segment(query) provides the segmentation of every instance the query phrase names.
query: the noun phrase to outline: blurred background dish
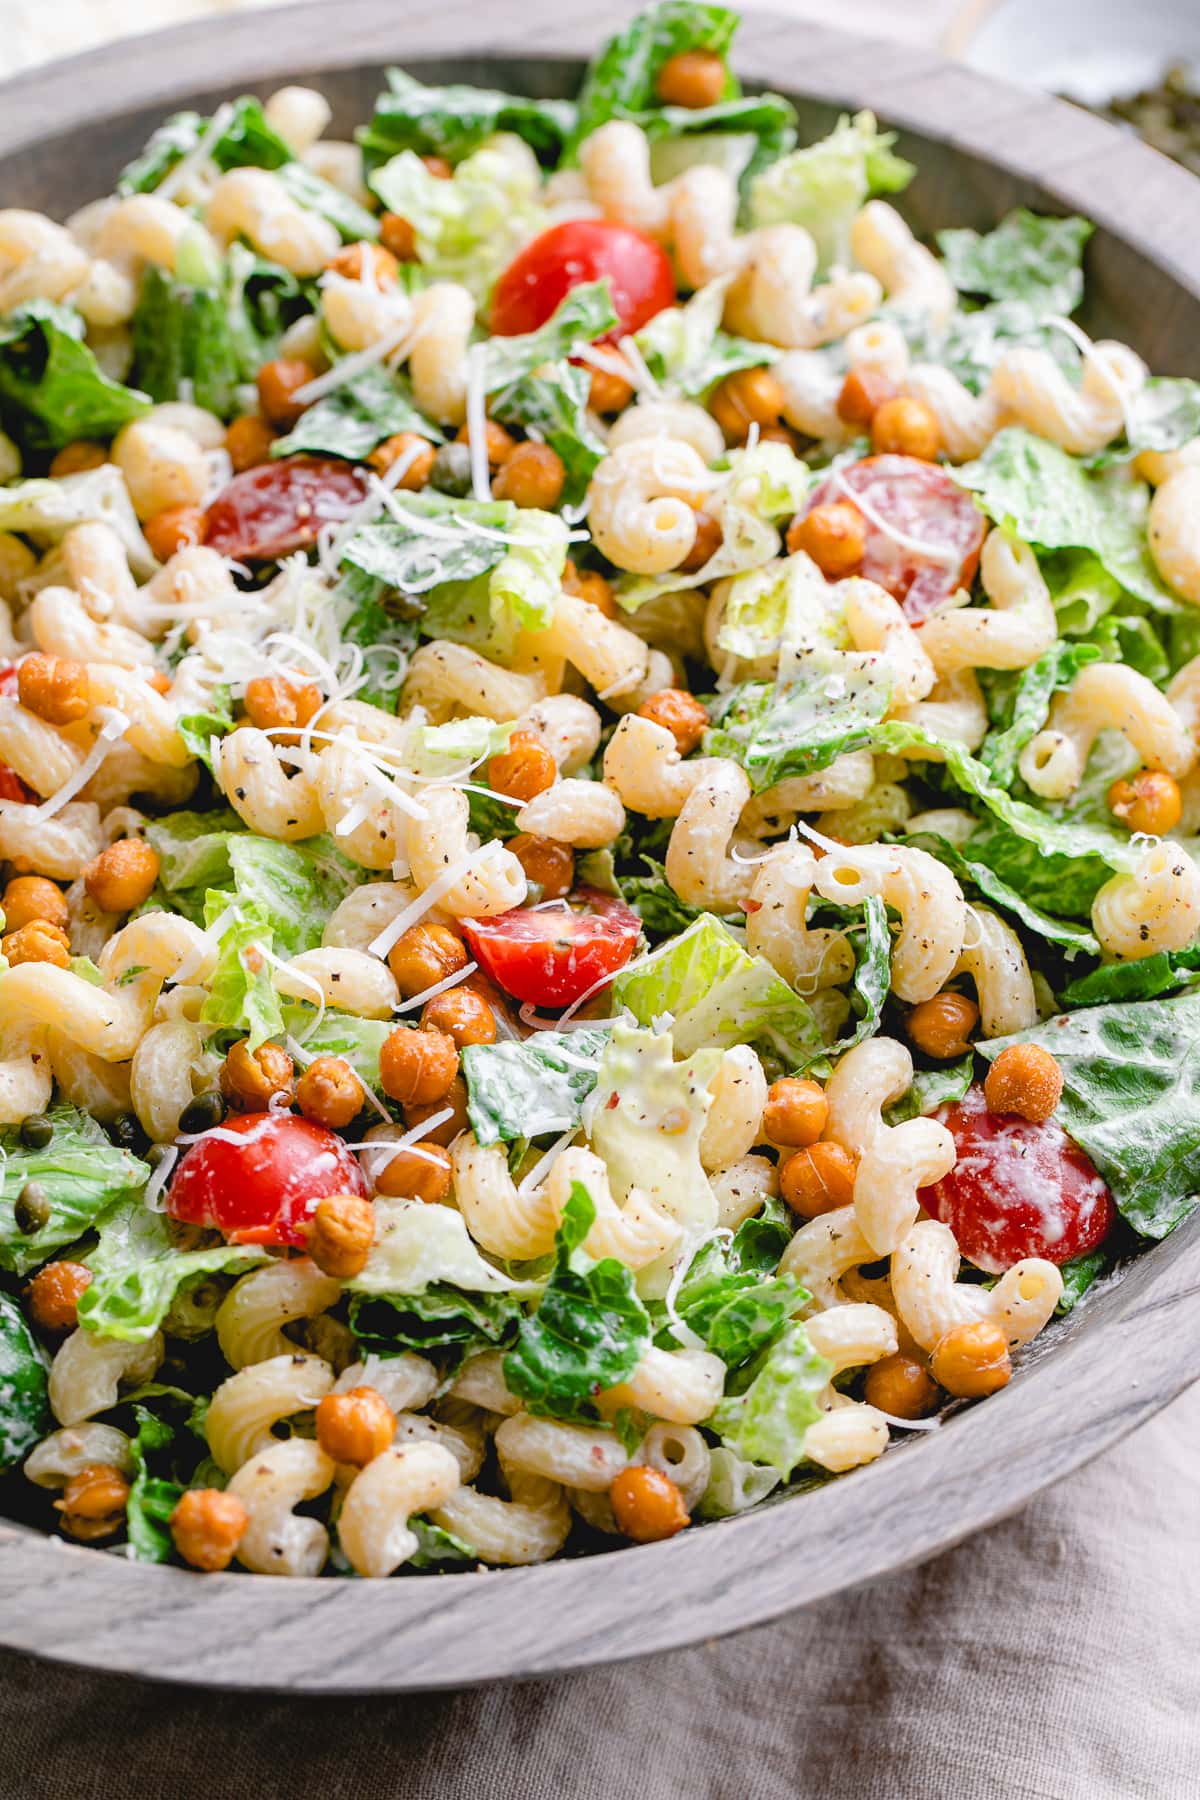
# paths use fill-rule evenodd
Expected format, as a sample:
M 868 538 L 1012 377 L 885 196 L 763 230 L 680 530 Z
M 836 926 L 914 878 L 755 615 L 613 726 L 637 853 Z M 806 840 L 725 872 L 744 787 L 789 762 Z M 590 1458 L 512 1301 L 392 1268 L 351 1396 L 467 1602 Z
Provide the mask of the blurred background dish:
M 1128 96 L 1157 85 L 1170 67 L 1183 64 L 1195 86 L 1200 86 L 1200 9 L 1189 0 L 1077 0 L 968 0 L 947 30 L 944 47 L 977 69 L 1004 79 L 1049 90 L 1101 108 L 1115 95 Z

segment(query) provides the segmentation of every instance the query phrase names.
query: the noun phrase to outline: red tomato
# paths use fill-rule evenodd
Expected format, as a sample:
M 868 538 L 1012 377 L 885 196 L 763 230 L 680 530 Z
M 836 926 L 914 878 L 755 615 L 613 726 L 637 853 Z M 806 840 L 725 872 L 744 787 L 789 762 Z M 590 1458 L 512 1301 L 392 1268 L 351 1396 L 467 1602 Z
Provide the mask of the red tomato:
M 864 513 L 866 548 L 860 572 L 899 600 L 909 621 L 916 624 L 950 600 L 958 588 L 971 586 L 985 534 L 985 520 L 970 494 L 957 486 L 942 467 L 911 457 L 889 454 L 864 459 L 841 470 L 840 479 L 829 478 L 814 491 L 807 509 L 841 500 L 853 504 L 853 495 L 860 494 L 872 513 L 908 542 L 897 541 Z M 932 554 L 922 555 L 919 546 L 925 546 Z
M 536 330 L 550 318 L 570 290 L 582 284 L 607 277 L 619 325 L 607 338 L 615 338 L 634 332 L 676 300 L 675 278 L 667 254 L 653 239 L 629 227 L 597 219 L 575 219 L 549 228 L 524 248 L 501 275 L 495 287 L 491 305 L 491 330 L 498 336 L 520 335 Z
M 464 929 L 476 960 L 496 984 L 521 1001 L 537 1006 L 566 1007 L 581 998 L 593 985 L 616 974 L 628 963 L 641 932 L 641 918 L 621 901 L 592 888 L 580 887 L 571 895 L 572 907 L 517 908 L 498 916 L 464 922 Z
M 18 672 L 18 664 L 10 662 L 0 666 L 0 697 L 16 699 L 19 691 Z
M 207 509 L 204 542 L 223 555 L 241 561 L 275 560 L 298 550 L 312 548 L 323 524 L 341 524 L 362 502 L 368 493 L 365 472 L 344 461 L 309 457 L 289 457 L 236 474 Z
M 220 1230 L 230 1242 L 303 1247 L 305 1240 L 304 1226 L 321 1198 L 342 1192 L 365 1197 L 371 1192 L 358 1162 L 345 1143 L 332 1132 L 292 1113 L 258 1113 L 230 1116 L 218 1130 L 247 1140 L 232 1144 L 226 1137 L 208 1134 L 188 1148 L 172 1178 L 166 1198 L 166 1213 L 179 1221 Z
M 0 800 L 10 801 L 26 804 L 36 804 L 40 797 L 7 765 L 0 762 Z M 0 697 L 16 700 L 18 696 L 18 676 L 16 663 L 0 664 Z
M 952 1132 L 959 1157 L 951 1172 L 919 1195 L 928 1213 L 951 1227 L 965 1258 L 989 1273 L 1001 1273 L 1025 1257 L 1042 1257 L 1058 1265 L 1096 1248 L 1111 1231 L 1117 1214 L 1108 1187 L 1090 1160 L 1053 1119 L 1035 1124 L 1015 1115 L 995 1115 L 988 1110 L 982 1085 L 976 1085 L 957 1103 L 942 1107 L 934 1116 Z

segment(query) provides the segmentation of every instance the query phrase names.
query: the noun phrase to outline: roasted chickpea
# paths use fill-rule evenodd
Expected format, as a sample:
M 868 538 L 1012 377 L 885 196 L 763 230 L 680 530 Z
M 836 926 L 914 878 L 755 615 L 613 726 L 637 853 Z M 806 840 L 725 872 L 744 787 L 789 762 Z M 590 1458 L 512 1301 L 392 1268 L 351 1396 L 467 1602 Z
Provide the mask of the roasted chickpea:
M 148 686 L 156 692 L 165 696 L 171 691 L 172 683 L 171 676 L 164 671 L 155 670 L 146 673 L 145 678 Z
M 937 417 L 926 404 L 914 398 L 902 395 L 883 400 L 876 408 L 871 420 L 871 442 L 874 453 L 904 455 L 927 461 L 935 461 L 942 443 Z
M 526 803 L 554 785 L 558 774 L 554 757 L 540 737 L 528 730 L 516 730 L 510 736 L 507 748 L 491 758 L 487 766 L 488 784 L 495 792 Z
M 590 381 L 588 404 L 591 410 L 601 415 L 610 416 L 623 411 L 633 399 L 634 391 L 631 383 L 613 371 L 593 367 L 589 369 Z
M 469 987 L 459 986 L 434 996 L 423 1009 L 421 1019 L 422 1029 L 442 1032 L 452 1039 L 460 1050 L 471 1044 L 494 1043 L 497 1035 L 495 1015 L 488 1001 Z
M 379 290 L 394 286 L 398 278 L 399 266 L 396 257 L 383 245 L 361 240 L 342 247 L 326 264 L 326 270 L 351 281 L 365 281 Z
M 356 1195 L 330 1195 L 319 1201 L 307 1229 L 307 1247 L 310 1258 L 325 1273 L 339 1280 L 349 1280 L 360 1273 L 367 1261 L 374 1234 L 374 1209 L 370 1201 Z
M 80 1263 L 63 1260 L 48 1263 L 31 1279 L 27 1292 L 30 1316 L 39 1328 L 48 1332 L 65 1332 L 76 1328 L 78 1302 L 92 1281 L 92 1272 Z
M 221 1067 L 219 1082 L 221 1092 L 230 1106 L 245 1111 L 266 1111 L 273 1100 L 285 1098 L 290 1102 L 294 1083 L 294 1065 L 291 1057 L 277 1045 L 267 1041 L 251 1052 L 248 1040 L 244 1039 L 231 1046 Z
M 402 934 L 388 954 L 388 965 L 396 981 L 402 998 L 411 999 L 464 968 L 470 959 L 461 939 L 448 927 L 437 924 L 423 923 L 411 927 Z
M 577 597 L 594 606 L 607 618 L 616 618 L 617 607 L 612 586 L 599 572 L 588 570 L 580 571 L 569 558 L 564 569 L 562 585 L 564 591 Z
M 436 179 L 448 180 L 453 179 L 454 169 L 448 160 L 440 156 L 432 154 L 424 154 L 420 159 L 427 172 Z
M 18 699 L 24 708 L 52 725 L 65 726 L 86 718 L 90 705 L 86 664 L 73 660 L 36 652 L 24 657 L 18 668 Z
M 301 1074 L 296 1086 L 296 1103 L 305 1117 L 330 1129 L 339 1130 L 350 1124 L 363 1108 L 365 1097 L 363 1085 L 348 1061 L 336 1056 L 317 1056 Z
M 648 1466 L 636 1465 L 623 1470 L 609 1488 L 609 1498 L 616 1521 L 621 1531 L 634 1542 L 647 1543 L 664 1540 L 675 1535 L 690 1523 L 680 1490 L 669 1477 Z
M 315 378 L 315 371 L 310 363 L 301 358 L 278 358 L 261 365 L 257 377 L 257 386 L 262 412 L 269 423 L 281 431 L 292 430 L 306 409 L 305 404 L 294 399 L 294 395 Z
M 779 1175 L 781 1195 L 792 1210 L 806 1218 L 812 1218 L 852 1203 L 858 1158 L 840 1145 L 829 1142 L 817 1142 L 809 1147 L 798 1149 L 780 1165 Z
M 664 727 L 672 733 L 680 756 L 690 755 L 699 746 L 710 723 L 708 713 L 702 704 L 686 690 L 667 688 L 649 696 L 637 709 L 638 716 Z
M 805 552 L 829 580 L 839 580 L 854 573 L 861 565 L 866 547 L 866 527 L 862 514 L 850 502 L 836 501 L 814 507 L 808 514 L 794 519 L 786 534 L 786 545 L 789 553 Z
M 690 549 L 678 566 L 680 571 L 686 573 L 695 573 L 703 569 L 723 543 L 723 535 L 721 526 L 717 519 L 705 511 L 696 509 L 696 536 Z
M 416 234 L 409 222 L 400 215 L 386 211 L 380 218 L 380 242 L 399 264 L 417 260 Z
M 446 1147 L 463 1131 L 469 1128 L 470 1122 L 467 1106 L 468 1096 L 465 1080 L 458 1073 L 446 1093 L 433 1102 L 405 1104 L 403 1110 L 404 1123 L 408 1130 L 425 1125 L 434 1115 L 449 1111 L 450 1116 L 422 1137 L 420 1148 L 431 1146 Z
M 488 418 L 485 422 L 485 445 L 489 469 L 497 470 L 507 462 L 517 448 L 517 441 L 502 425 Z M 469 445 L 471 440 L 470 426 L 464 423 L 456 434 L 456 442 Z
M 322 1450 L 335 1462 L 363 1467 L 389 1447 L 395 1435 L 397 1423 L 395 1413 L 375 1388 L 363 1385 L 344 1393 L 329 1393 L 319 1403 L 316 1410 L 317 1440 Z
M 116 1533 L 124 1521 L 130 1486 L 119 1470 L 103 1464 L 85 1466 L 67 1482 L 61 1498 L 54 1503 L 61 1516 L 62 1529 L 82 1542 L 99 1541 Z
M 428 1106 L 445 1098 L 458 1071 L 458 1051 L 453 1041 L 445 1032 L 398 1027 L 384 1040 L 380 1055 L 380 1079 L 385 1094 L 406 1106 Z
M 126 838 L 113 843 L 85 866 L 83 876 L 86 890 L 101 911 L 112 913 L 130 912 L 148 898 L 158 878 L 160 862 L 157 852 L 143 838 Z
M 226 431 L 225 448 L 235 472 L 239 472 L 268 463 L 271 459 L 271 447 L 277 436 L 265 419 L 255 414 L 245 414 L 233 420 Z
M 33 920 L 4 936 L 0 943 L 0 949 L 10 965 L 14 967 L 24 963 L 48 963 L 63 969 L 69 968 L 71 957 L 69 937 L 65 930 L 44 920 Z
M 867 1372 L 864 1385 L 864 1397 L 869 1405 L 903 1420 L 921 1418 L 936 1410 L 938 1402 L 938 1388 L 920 1361 L 900 1353 L 895 1353 L 872 1365 Z
M 254 677 L 246 685 L 243 701 L 248 721 L 259 730 L 268 731 L 297 728 L 301 729 L 311 721 L 323 703 L 321 689 L 314 683 L 295 681 L 282 676 Z
M 177 1552 L 190 1566 L 205 1572 L 218 1572 L 228 1568 L 249 1523 L 249 1513 L 240 1499 L 218 1488 L 185 1490 L 171 1515 L 169 1525 Z
M 961 1398 L 985 1397 L 1007 1384 L 1013 1374 L 1008 1344 L 1003 1331 L 992 1321 L 985 1320 L 954 1327 L 937 1342 L 931 1355 L 931 1368 L 934 1378 L 948 1393 Z
M 795 453 L 799 453 L 802 443 L 801 434 L 783 423 L 759 427 L 759 442 L 778 442 L 784 444 Z
M 836 408 L 839 418 L 846 424 L 870 427 L 877 409 L 886 401 L 893 399 L 896 394 L 895 386 L 889 378 L 881 372 L 869 369 L 856 369 L 847 374 L 838 398 Z
M 1168 772 L 1144 769 L 1135 774 L 1131 780 L 1117 780 L 1108 790 L 1108 804 L 1112 814 L 1133 832 L 1160 837 L 1174 830 L 1182 816 L 1182 795 L 1177 781 Z
M 532 508 L 549 511 L 559 504 L 565 481 L 565 467 L 557 452 L 547 445 L 526 441 L 516 447 L 500 469 L 493 484 L 493 493 L 496 499 L 509 501 L 521 508 Z
M 182 505 L 164 509 L 143 523 L 143 533 L 155 557 L 161 562 L 166 562 L 183 548 L 201 543 L 205 529 L 205 513 L 201 507 L 189 505 Z
M 1050 1118 L 1059 1103 L 1064 1085 L 1062 1069 L 1051 1052 L 1033 1044 L 1014 1044 L 1001 1051 L 990 1067 L 984 1085 L 986 1103 L 990 1112 L 1015 1114 L 1033 1122 L 1041 1122 Z
M 777 379 L 768 368 L 761 367 L 738 371 L 725 378 L 713 393 L 708 406 L 730 445 L 744 442 L 751 423 L 763 427 L 778 425 L 784 404 L 784 392 Z
M 715 52 L 697 49 L 682 51 L 672 56 L 662 66 L 655 81 L 655 94 L 662 105 L 698 110 L 715 105 L 723 96 L 728 78 L 724 60 Z
M 375 1192 L 386 1196 L 417 1200 L 427 1204 L 439 1203 L 449 1196 L 452 1179 L 452 1167 L 449 1154 L 443 1146 L 427 1140 L 416 1145 L 397 1151 L 381 1166 L 374 1178 Z
M 509 841 L 507 847 L 518 859 L 530 883 L 539 886 L 542 900 L 562 898 L 570 892 L 574 884 L 575 857 L 572 848 L 551 838 L 522 832 Z
M 948 1060 L 966 1055 L 970 1048 L 970 1036 L 979 1021 L 979 1007 L 968 996 L 948 990 L 912 1007 L 905 1019 L 905 1032 L 914 1046 L 930 1057 L 939 1060 Z
M 12 932 L 35 920 L 40 920 L 66 931 L 69 923 L 69 910 L 65 896 L 55 883 L 44 877 L 27 875 L 12 878 L 5 887 L 2 902 L 5 927 Z
M 56 453 L 49 466 L 49 476 L 54 479 L 59 479 L 103 466 L 109 459 L 108 452 L 104 445 L 90 440 L 74 440 Z
M 774 1081 L 769 1090 L 762 1118 L 762 1132 L 770 1143 L 789 1148 L 808 1148 L 818 1142 L 825 1128 L 828 1112 L 826 1096 L 817 1081 L 788 1077 Z
M 419 491 L 428 486 L 436 455 L 436 449 L 429 441 L 412 432 L 401 432 L 386 439 L 372 450 L 367 459 L 369 465 L 381 475 L 386 474 L 402 457 L 406 459 L 405 473 L 392 485 L 406 491 Z

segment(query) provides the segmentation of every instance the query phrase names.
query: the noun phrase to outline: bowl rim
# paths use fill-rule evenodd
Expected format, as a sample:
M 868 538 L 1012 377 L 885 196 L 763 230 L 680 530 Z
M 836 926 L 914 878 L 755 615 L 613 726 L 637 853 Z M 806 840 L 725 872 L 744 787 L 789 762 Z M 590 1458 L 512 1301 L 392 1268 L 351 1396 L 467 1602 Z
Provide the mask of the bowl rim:
M 915 1564 L 1003 1517 L 1149 1419 L 1200 1374 L 1200 1268 L 1200 1213 L 1136 1260 L 1083 1328 L 1025 1364 L 1005 1392 L 899 1444 L 881 1461 L 813 1491 L 664 1542 L 520 1569 L 391 1581 L 277 1580 L 139 1564 L 0 1522 L 0 1643 L 14 1649 L 107 1672 L 209 1686 L 310 1693 L 406 1692 L 541 1675 L 644 1655 L 767 1622 L 787 1611 Z M 1110 126 L 1059 102 L 989 78 L 924 48 L 863 38 L 758 11 L 743 20 L 735 61 L 745 78 L 880 116 L 1041 186 L 1065 206 L 1079 208 L 1194 294 L 1200 294 L 1195 179 Z M 526 0 L 490 0 L 485 15 L 469 3 L 396 19 L 375 0 L 339 0 L 335 43 L 322 46 L 332 18 L 325 0 L 315 3 L 213 18 L 99 48 L 0 85 L 0 157 L 37 146 L 51 120 L 57 134 L 204 91 L 402 60 L 462 57 L 577 62 L 613 27 L 609 6 L 593 0 L 553 0 L 554 56 L 545 53 L 546 17 Z

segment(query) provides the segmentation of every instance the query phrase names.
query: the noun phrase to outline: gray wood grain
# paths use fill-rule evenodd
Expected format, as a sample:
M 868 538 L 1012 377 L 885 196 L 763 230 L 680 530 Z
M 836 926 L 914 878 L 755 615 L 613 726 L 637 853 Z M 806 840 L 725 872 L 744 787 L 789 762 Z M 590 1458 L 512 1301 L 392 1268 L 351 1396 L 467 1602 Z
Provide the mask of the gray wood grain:
M 663 1543 L 528 1569 L 375 1582 L 279 1580 L 148 1567 L 0 1524 L 0 1642 L 47 1657 L 167 1680 L 312 1692 L 404 1691 L 542 1673 L 647 1653 L 738 1629 L 924 1559 L 1005 1515 L 1143 1422 L 1200 1375 L 1200 1216 L 1195 1217 L 1041 1339 L 1004 1392 L 896 1445 L 884 1460 L 820 1489 Z M 735 60 L 746 79 L 794 94 L 806 133 L 826 131 L 839 109 L 869 107 L 903 133 L 901 147 L 921 168 L 903 206 L 921 229 L 956 223 L 988 225 L 1014 203 L 1082 209 L 1101 226 L 1091 254 L 1091 326 L 1125 336 L 1160 370 L 1200 375 L 1200 186 L 1169 162 L 1083 113 L 946 64 L 930 53 L 755 14 L 746 20 Z M 376 0 L 318 5 L 207 21 L 58 64 L 0 88 L 0 173 L 4 203 L 43 207 L 60 216 L 107 188 L 167 109 L 312 77 L 330 93 L 342 131 L 367 113 L 385 63 L 398 60 L 425 73 L 547 93 L 572 92 L 582 60 L 613 26 L 608 0 L 490 0 L 486 10 L 457 0 L 401 18 Z

